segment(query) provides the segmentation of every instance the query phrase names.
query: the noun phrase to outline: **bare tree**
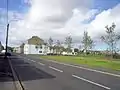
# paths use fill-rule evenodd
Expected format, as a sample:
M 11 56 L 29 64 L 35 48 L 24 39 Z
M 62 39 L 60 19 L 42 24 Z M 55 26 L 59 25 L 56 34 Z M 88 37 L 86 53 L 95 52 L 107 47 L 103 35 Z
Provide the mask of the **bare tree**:
M 104 41 L 108 46 L 108 50 L 110 53 L 113 59 L 114 54 L 118 51 L 117 44 L 120 39 L 120 34 L 116 33 L 115 30 L 116 25 L 113 23 L 112 24 L 109 28 L 108 25 L 104 28 L 106 28 L 106 35 L 102 36 L 101 37 L 102 41 Z
M 90 49 L 92 49 L 94 43 L 93 42 L 93 41 L 90 36 L 89 36 L 87 31 L 84 31 L 84 34 L 82 42 L 83 44 L 83 48 L 86 53 L 88 53 L 86 52 Z
M 53 53 L 54 54 L 56 54 L 56 45 L 54 45 L 53 47 L 52 45 Z
M 44 43 L 44 54 L 47 54 L 48 50 L 47 47 L 48 49 L 48 44 L 46 43 Z
M 72 38 L 73 37 L 69 36 L 65 38 L 65 43 L 67 46 L 67 52 L 71 52 L 72 42 Z
M 53 48 L 52 45 L 53 47 L 53 39 L 50 37 L 48 41 L 49 49 L 50 47 L 50 53 Z
M 56 50 L 57 54 L 60 54 L 61 44 L 59 40 L 57 40 L 56 45 Z

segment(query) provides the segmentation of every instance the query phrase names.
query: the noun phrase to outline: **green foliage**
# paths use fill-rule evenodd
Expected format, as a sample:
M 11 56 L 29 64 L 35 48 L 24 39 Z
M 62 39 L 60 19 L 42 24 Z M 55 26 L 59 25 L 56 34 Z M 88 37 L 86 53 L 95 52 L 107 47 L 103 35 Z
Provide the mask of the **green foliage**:
M 67 52 L 67 48 L 61 47 L 62 51 Z
M 0 53 L 3 49 L 4 51 L 4 48 L 1 43 L 1 40 L 0 43 Z

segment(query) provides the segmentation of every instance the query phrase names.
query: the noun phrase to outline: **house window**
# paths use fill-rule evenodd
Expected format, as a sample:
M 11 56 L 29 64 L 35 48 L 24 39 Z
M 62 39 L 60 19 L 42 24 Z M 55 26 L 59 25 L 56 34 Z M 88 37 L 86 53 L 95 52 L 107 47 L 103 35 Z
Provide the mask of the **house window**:
M 35 48 L 38 49 L 38 46 L 36 44 Z
M 40 49 L 42 49 L 42 46 L 40 46 Z
M 42 53 L 42 51 L 39 51 L 39 53 Z

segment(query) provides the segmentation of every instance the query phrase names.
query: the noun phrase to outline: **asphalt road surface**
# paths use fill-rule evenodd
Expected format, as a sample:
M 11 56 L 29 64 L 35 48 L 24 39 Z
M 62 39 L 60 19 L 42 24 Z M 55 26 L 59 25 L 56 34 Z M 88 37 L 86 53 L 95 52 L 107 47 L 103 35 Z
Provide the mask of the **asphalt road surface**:
M 92 70 L 88 68 L 84 68 L 67 64 L 60 63 L 52 61 L 44 60 L 37 58 L 29 56 L 21 55 L 14 55 L 16 56 L 11 56 L 11 61 L 16 70 L 19 75 L 23 85 L 26 90 L 120 90 L 120 75 L 118 75 L 110 73 L 94 70 Z

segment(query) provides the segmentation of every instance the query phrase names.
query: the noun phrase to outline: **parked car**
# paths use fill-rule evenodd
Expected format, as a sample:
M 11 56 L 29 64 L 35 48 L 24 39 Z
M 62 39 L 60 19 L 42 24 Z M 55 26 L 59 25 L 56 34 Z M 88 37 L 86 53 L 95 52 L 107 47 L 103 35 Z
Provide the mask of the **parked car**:
M 5 56 L 5 55 L 10 56 L 11 56 L 11 52 L 7 52 L 7 54 L 5 50 L 2 50 L 0 54 L 0 55 Z

